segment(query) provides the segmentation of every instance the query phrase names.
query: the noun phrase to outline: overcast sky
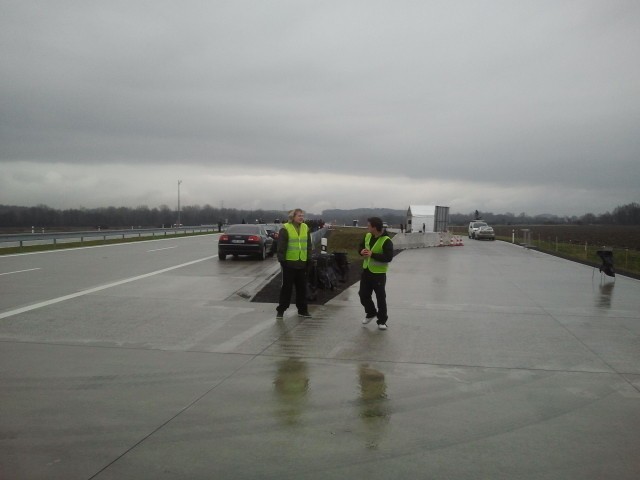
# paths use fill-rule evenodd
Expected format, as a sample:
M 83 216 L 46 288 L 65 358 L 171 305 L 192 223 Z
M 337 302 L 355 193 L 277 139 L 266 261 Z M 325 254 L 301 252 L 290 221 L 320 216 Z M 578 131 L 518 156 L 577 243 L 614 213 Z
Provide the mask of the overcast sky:
M 300 207 L 315 214 L 326 208 L 382 207 L 404 209 L 411 204 L 448 205 L 455 214 L 474 211 L 569 215 L 599 214 L 640 199 L 640 2 L 636 0 L 441 0 L 334 0 L 121 1 L 113 0 L 0 0 L 0 204 L 63 208 L 143 205 L 176 208 L 179 179 L 181 204 L 273 209 Z

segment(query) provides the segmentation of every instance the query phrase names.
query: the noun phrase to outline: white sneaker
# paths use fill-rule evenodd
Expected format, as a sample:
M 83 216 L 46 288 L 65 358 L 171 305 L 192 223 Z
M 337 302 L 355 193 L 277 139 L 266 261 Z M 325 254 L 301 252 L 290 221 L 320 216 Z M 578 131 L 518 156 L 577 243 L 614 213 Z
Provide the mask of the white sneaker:
M 387 330 L 387 325 L 385 324 L 378 324 L 378 329 L 381 330 Z
M 376 318 L 376 315 L 372 315 L 372 316 L 367 315 L 362 321 L 362 324 L 366 324 L 365 325 L 369 323 L 375 318 Z

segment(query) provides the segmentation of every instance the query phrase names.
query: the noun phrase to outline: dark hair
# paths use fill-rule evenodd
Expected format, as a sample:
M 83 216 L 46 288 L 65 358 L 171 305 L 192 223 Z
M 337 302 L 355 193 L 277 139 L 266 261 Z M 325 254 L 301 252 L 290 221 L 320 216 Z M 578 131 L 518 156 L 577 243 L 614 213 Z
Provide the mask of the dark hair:
M 377 217 L 372 217 L 367 219 L 367 221 L 372 227 L 381 232 L 383 229 L 383 222 L 381 218 Z

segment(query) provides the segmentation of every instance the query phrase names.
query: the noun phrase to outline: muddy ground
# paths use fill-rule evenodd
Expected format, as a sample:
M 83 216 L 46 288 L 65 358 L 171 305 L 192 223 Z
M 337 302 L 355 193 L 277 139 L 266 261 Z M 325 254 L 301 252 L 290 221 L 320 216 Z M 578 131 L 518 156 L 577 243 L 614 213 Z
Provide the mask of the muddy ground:
M 322 305 L 324 304 L 354 284 L 360 281 L 361 271 L 362 273 L 361 263 L 358 262 L 357 264 L 349 263 L 349 269 L 342 279 L 339 279 L 336 289 L 327 289 L 317 288 L 314 293 L 315 299 L 307 301 L 311 305 Z M 278 303 L 281 284 L 281 274 L 278 274 L 252 298 L 251 302 L 270 303 Z M 393 252 L 395 258 L 402 250 L 398 250 Z M 294 304 L 294 298 L 291 303 Z

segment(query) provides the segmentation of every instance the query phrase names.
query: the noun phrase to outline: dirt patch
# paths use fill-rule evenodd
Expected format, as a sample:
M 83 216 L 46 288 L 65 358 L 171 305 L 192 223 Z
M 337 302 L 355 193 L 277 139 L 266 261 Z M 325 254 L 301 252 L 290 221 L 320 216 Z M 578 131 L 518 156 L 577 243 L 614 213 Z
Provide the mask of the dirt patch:
M 360 281 L 361 272 L 362 270 L 360 265 L 355 266 L 351 264 L 347 273 L 343 281 L 339 281 L 337 287 L 332 290 L 327 290 L 319 288 L 315 290 L 316 300 L 308 300 L 308 304 L 313 305 L 322 305 L 336 296 L 355 283 Z M 257 293 L 251 300 L 252 302 L 269 303 L 278 303 L 282 279 L 281 273 L 278 273 L 274 278 Z
M 317 297 L 312 300 L 308 300 L 308 304 L 313 305 L 322 305 L 335 297 L 356 283 L 360 281 L 362 270 L 361 263 L 354 264 L 350 262 L 348 271 L 338 283 L 337 287 L 333 289 L 327 289 L 317 288 L 313 294 Z M 282 280 L 281 275 L 279 272 L 274 278 L 257 293 L 251 300 L 251 302 L 270 303 L 278 304 L 280 291 Z M 394 251 L 394 257 L 399 254 L 402 250 Z

